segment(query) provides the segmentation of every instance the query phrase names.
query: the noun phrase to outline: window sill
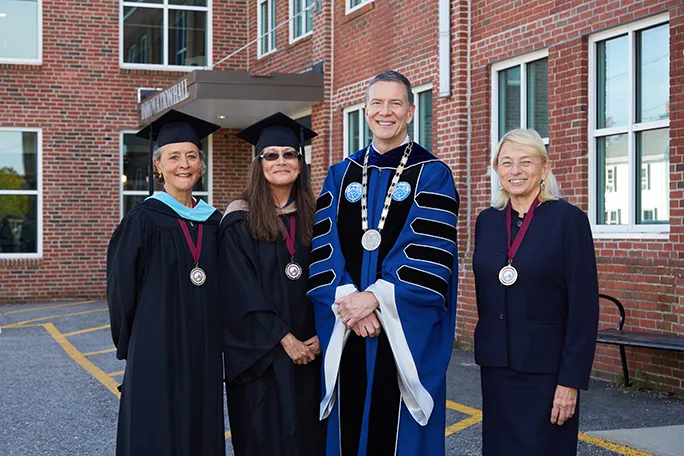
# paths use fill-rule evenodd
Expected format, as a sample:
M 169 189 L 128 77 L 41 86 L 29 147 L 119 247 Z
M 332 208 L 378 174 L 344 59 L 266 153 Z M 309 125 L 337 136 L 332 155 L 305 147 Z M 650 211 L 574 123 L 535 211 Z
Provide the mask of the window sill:
M 345 3 L 345 7 L 346 11 L 345 12 L 346 18 L 343 22 L 354 19 L 359 16 L 365 14 L 365 13 L 374 9 L 374 0 L 370 0 L 369 2 L 356 6 L 350 9 L 347 8 L 348 0 Z
M 144 71 L 165 72 L 183 72 L 188 73 L 197 70 L 207 70 L 212 69 L 208 66 L 190 66 L 168 65 L 156 65 L 136 64 L 132 64 L 120 63 L 120 69 L 125 70 L 140 70 Z
M 650 239 L 655 240 L 669 240 L 670 234 L 669 225 L 667 226 L 661 226 L 661 231 L 607 231 L 597 230 L 595 226 L 592 229 L 592 233 L 594 240 L 628 239 L 637 239 L 646 240 Z
M 313 31 L 311 31 L 297 38 L 293 39 L 290 40 L 289 44 L 291 47 L 300 44 L 300 43 L 310 41 L 313 35 Z
M 20 71 L 33 72 L 37 72 L 42 71 L 44 67 L 43 67 L 42 63 L 16 62 L 0 61 L 0 70 Z
M 17 268 L 29 266 L 38 266 L 42 265 L 43 258 L 34 254 L 27 254 L 25 257 L 20 254 L 12 254 L 7 256 L 0 256 L 0 269 L 11 268 Z
M 275 48 L 265 53 L 256 55 L 258 56 L 256 57 L 260 60 L 264 58 L 268 57 L 276 53 L 277 53 L 277 48 Z

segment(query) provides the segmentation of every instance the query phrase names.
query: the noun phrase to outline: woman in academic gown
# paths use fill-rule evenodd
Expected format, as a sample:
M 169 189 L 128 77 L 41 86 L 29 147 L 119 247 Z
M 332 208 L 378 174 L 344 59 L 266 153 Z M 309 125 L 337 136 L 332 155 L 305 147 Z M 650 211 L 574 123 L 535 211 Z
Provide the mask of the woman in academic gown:
M 316 333 L 312 306 L 306 297 L 310 247 L 315 205 L 306 174 L 306 163 L 298 147 L 316 134 L 281 113 L 277 113 L 238 133 L 239 137 L 256 146 L 256 156 L 252 164 L 250 182 L 246 191 L 228 207 L 220 226 L 219 266 L 222 298 L 224 354 L 227 400 L 233 446 L 236 456 L 316 456 L 324 453 L 324 427 L 317 417 L 320 397 L 320 347 Z
M 483 403 L 483 456 L 568 456 L 576 454 L 579 416 L 579 389 L 587 389 L 595 350 L 599 306 L 597 273 L 592 235 L 587 217 L 583 211 L 559 198 L 558 189 L 542 139 L 535 130 L 514 130 L 504 135 L 497 148 L 492 167 L 500 179 L 500 186 L 491 207 L 480 213 L 477 219 L 473 263 L 479 319 L 475 331 L 475 360 L 480 365 Z
M 199 141 L 220 127 L 176 111 L 171 111 L 137 134 L 156 141 L 154 156 L 154 174 L 164 185 L 164 191 L 149 197 L 125 216 L 111 238 L 107 254 L 107 295 L 113 340 L 118 358 L 127 361 L 123 380 L 117 436 L 116 456 L 223 456 L 225 452 L 220 331 L 216 266 L 218 227 L 221 214 L 208 204 L 192 198 L 192 187 L 206 170 Z

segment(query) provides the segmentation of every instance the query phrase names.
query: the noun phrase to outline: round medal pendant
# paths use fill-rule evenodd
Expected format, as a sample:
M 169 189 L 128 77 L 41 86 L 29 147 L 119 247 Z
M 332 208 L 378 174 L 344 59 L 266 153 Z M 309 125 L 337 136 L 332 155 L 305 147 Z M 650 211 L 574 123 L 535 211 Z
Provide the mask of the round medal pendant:
M 286 266 L 285 271 L 287 277 L 292 280 L 296 280 L 300 278 L 302 274 L 302 269 L 300 265 L 294 262 L 291 262 Z
M 499 279 L 501 283 L 505 286 L 510 286 L 514 284 L 517 280 L 518 276 L 518 272 L 512 265 L 508 264 L 501 269 L 499 273 Z
M 206 279 L 206 274 L 204 270 L 197 266 L 197 267 L 193 268 L 190 273 L 190 279 L 192 283 L 196 286 L 201 286 L 205 283 Z
M 376 250 L 380 246 L 382 239 L 381 233 L 374 229 L 370 229 L 365 232 L 362 237 L 362 245 L 365 250 L 370 251 Z

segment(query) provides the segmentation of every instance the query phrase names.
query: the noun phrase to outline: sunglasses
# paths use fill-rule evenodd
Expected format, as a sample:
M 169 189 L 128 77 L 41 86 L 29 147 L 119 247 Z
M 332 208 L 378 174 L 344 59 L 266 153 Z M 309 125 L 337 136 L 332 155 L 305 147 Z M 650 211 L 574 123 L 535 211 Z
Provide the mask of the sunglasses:
M 278 160 L 282 156 L 286 160 L 294 160 L 298 158 L 300 154 L 296 152 L 292 151 L 287 151 L 281 154 L 274 152 L 270 152 L 262 153 L 259 157 L 267 161 L 274 161 Z

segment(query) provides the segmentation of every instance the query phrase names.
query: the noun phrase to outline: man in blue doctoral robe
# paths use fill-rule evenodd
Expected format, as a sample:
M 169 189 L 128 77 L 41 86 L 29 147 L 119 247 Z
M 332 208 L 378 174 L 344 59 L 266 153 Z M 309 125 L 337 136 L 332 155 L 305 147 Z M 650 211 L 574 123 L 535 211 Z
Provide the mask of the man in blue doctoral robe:
M 457 294 L 457 259 L 456 226 L 459 201 L 450 168 L 408 137 L 407 128 L 415 110 L 410 83 L 401 73 L 386 70 L 371 81 L 366 94 L 366 120 L 373 134 L 373 144 L 331 167 L 318 200 L 313 239 L 308 295 L 314 304 L 317 331 L 324 353 L 321 419 L 328 418 L 326 455 L 331 456 L 444 455 L 446 373 L 453 345 Z

